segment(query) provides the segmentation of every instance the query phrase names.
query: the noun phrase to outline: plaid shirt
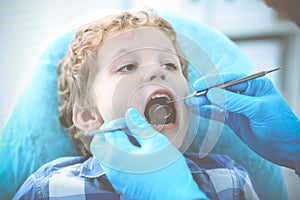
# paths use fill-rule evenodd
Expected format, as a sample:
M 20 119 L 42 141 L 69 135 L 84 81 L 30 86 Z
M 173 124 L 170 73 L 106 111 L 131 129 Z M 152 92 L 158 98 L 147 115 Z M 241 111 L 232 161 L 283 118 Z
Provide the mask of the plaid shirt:
M 66 157 L 57 159 L 43 166 L 36 172 L 27 179 L 13 199 L 62 199 L 66 200 L 83 199 L 103 199 L 108 200 L 125 199 L 115 191 L 106 176 L 99 162 L 93 156 L 86 160 L 82 157 Z M 226 156 L 221 155 L 211 154 L 200 160 L 197 154 L 185 154 L 187 163 L 196 182 L 203 192 L 211 199 L 259 199 L 257 194 L 245 169 Z

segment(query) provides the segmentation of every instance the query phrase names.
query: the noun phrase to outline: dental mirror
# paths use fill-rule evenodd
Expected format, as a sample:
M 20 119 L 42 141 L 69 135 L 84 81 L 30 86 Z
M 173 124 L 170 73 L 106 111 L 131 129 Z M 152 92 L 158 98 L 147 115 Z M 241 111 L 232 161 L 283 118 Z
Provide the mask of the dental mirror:
M 165 122 L 167 118 L 171 115 L 173 110 L 170 105 L 167 105 L 155 104 L 150 107 L 149 111 L 151 122 L 152 124 L 152 120 L 154 122 Z

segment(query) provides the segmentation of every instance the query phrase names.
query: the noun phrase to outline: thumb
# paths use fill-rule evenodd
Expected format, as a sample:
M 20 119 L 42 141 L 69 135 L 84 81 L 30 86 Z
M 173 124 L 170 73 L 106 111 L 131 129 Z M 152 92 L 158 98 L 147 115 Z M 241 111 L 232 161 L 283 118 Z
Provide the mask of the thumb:
M 126 117 L 125 117 L 128 128 L 137 141 L 141 146 L 141 148 L 145 148 L 149 150 L 149 148 L 153 150 L 161 149 L 171 145 L 171 144 L 167 137 L 166 137 L 162 134 L 152 128 L 150 124 L 144 119 L 136 109 L 132 108 L 131 108 L 127 110 Z
M 205 106 L 201 106 L 199 112 L 200 110 L 200 116 L 217 121 L 222 122 L 222 124 L 225 120 L 226 116 L 226 112 L 222 109 L 216 106 L 212 105 L 203 105 Z
M 154 136 L 156 132 L 150 125 L 141 115 L 137 110 L 133 108 L 129 108 L 127 112 L 126 113 L 125 117 L 128 128 L 132 134 L 132 136 L 140 138 L 146 138 Z
M 211 103 L 216 106 L 227 111 L 235 113 L 242 114 L 248 117 L 253 110 L 253 106 L 255 105 L 255 97 L 245 95 L 236 93 L 222 89 L 218 88 L 213 88 L 208 91 L 207 96 Z

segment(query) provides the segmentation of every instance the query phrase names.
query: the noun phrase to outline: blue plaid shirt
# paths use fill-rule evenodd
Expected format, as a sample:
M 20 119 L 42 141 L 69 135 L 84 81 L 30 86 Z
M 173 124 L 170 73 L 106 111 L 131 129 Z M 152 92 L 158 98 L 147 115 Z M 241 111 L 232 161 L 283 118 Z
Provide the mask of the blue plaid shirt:
M 116 192 L 105 175 L 105 172 L 98 161 L 93 156 L 86 160 L 82 157 L 67 157 L 57 159 L 43 166 L 36 172 L 27 179 L 13 199 L 45 199 L 43 200 L 58 199 L 70 200 L 79 199 L 103 199 L 105 200 L 124 199 L 121 195 Z M 259 199 L 257 192 L 254 189 L 251 181 L 245 169 L 226 156 L 221 155 L 211 154 L 200 160 L 197 154 L 185 154 L 186 160 L 194 179 L 203 192 L 211 199 Z

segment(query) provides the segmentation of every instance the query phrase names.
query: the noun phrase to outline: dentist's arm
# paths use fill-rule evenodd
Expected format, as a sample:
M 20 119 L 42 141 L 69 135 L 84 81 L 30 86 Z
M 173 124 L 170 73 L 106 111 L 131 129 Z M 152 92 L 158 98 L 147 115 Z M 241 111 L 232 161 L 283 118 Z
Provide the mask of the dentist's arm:
M 252 149 L 263 157 L 279 165 L 295 169 L 297 174 L 300 175 L 300 122 L 286 102 L 280 95 L 270 80 L 264 77 L 226 88 L 228 90 L 218 89 L 215 88 L 208 91 L 207 95 L 196 98 L 186 100 L 187 105 L 191 106 L 194 112 L 204 117 L 219 120 L 221 116 L 225 117 L 225 123 Z M 207 87 L 206 83 L 214 79 L 220 79 L 225 82 L 245 76 L 241 74 L 225 73 L 214 77 L 209 77 L 197 80 L 193 86 L 195 91 L 206 89 Z
M 119 192 L 127 199 L 207 199 L 206 195 L 200 190 L 195 182 L 184 158 L 180 152 L 174 147 L 166 137 L 153 129 L 142 117 L 135 109 L 129 109 L 126 115 L 126 121 L 129 131 L 136 139 L 140 146 L 135 146 L 128 140 L 128 136 L 121 130 L 99 134 L 94 137 L 91 146 L 92 154 L 101 162 L 105 169 L 108 178 L 115 189 Z M 109 121 L 102 126 L 102 128 L 108 128 L 116 126 L 114 121 Z

